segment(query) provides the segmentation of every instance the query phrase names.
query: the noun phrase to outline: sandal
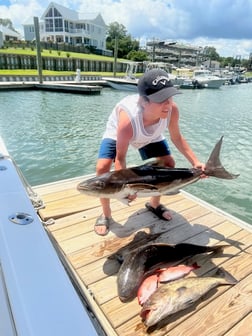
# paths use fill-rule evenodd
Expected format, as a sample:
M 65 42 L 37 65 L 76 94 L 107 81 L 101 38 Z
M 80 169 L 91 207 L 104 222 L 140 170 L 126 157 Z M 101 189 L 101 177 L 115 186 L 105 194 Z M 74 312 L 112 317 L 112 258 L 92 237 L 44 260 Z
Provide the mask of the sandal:
M 161 204 L 155 208 L 151 206 L 149 202 L 148 201 L 145 205 L 146 208 L 151 212 L 155 214 L 158 218 L 164 220 L 169 221 L 173 218 L 171 216 L 170 219 L 168 219 L 163 216 L 164 212 L 168 211 L 170 210 L 165 207 L 165 206 Z
M 101 236 L 104 236 L 108 234 L 109 232 L 109 227 L 111 223 L 112 218 L 105 217 L 102 215 L 98 217 L 94 226 L 94 229 L 95 233 Z M 105 231 L 102 233 L 98 232 L 95 228 L 97 227 L 105 227 Z

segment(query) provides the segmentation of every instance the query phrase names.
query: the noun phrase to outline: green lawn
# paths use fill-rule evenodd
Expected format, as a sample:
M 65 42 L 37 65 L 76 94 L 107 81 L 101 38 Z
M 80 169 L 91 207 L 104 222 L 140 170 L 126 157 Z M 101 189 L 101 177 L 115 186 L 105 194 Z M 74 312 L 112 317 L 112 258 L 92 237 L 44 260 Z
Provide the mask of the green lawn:
M 41 55 L 47 57 L 60 57 L 67 58 L 67 57 L 83 59 L 92 60 L 96 60 L 113 62 L 115 58 L 100 55 L 90 54 L 86 54 L 70 52 L 65 51 L 49 50 L 43 50 Z M 4 70 L 0 69 L 0 75 L 10 76 L 21 75 L 28 75 L 32 76 L 38 74 L 37 70 L 33 70 L 29 69 L 26 70 L 22 69 L 9 70 L 9 69 Z M 31 48 L 9 48 L 5 49 L 0 49 L 0 53 L 16 54 L 23 55 L 32 55 L 36 56 L 36 50 L 31 50 Z M 48 76 L 52 75 L 58 76 L 63 75 L 67 76 L 68 75 L 75 75 L 77 72 L 69 71 L 55 71 L 43 70 L 43 75 Z M 113 76 L 113 72 L 81 72 L 81 75 L 86 75 L 109 76 Z M 126 73 L 117 73 L 116 76 L 124 76 Z M 124 62 L 128 60 L 122 59 L 118 59 L 117 62 Z
M 67 57 L 83 59 L 95 60 L 112 61 L 113 61 L 113 57 L 104 56 L 100 55 L 90 54 L 77 53 L 69 51 L 46 50 L 47 49 L 43 50 L 42 49 L 41 55 L 47 57 Z M 32 48 L 24 48 L 26 49 L 20 48 L 7 48 L 5 49 L 0 49 L 0 53 L 16 54 L 23 55 L 36 55 L 36 49 L 32 50 L 30 49 Z M 120 61 L 120 59 L 117 60 Z
M 24 75 L 29 76 L 34 76 L 38 75 L 38 71 L 37 70 L 27 69 L 19 69 L 11 70 L 7 69 L 5 70 L 0 69 L 0 76 L 16 76 L 20 75 L 20 76 Z M 48 76 L 69 76 L 76 75 L 76 72 L 72 71 L 57 71 L 43 70 L 41 75 Z M 86 75 L 95 76 L 93 75 L 100 76 L 113 76 L 113 72 L 81 72 L 81 75 Z M 126 74 L 122 73 L 118 73 L 115 75 L 119 76 L 123 76 Z

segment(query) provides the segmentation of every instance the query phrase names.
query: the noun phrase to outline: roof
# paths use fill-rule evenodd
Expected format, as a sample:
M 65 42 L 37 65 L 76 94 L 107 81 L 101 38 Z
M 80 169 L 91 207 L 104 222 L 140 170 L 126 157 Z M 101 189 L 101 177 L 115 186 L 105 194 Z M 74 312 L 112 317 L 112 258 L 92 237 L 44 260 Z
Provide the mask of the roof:
M 25 25 L 34 25 L 34 18 L 31 16 L 29 17 L 24 21 L 22 25 L 24 26 Z
M 6 27 L 2 25 L 0 25 L 0 30 L 3 34 L 5 37 L 6 35 L 9 36 L 20 38 L 21 36 L 18 32 L 14 31 L 13 30 Z
M 65 7 L 61 5 L 54 2 L 51 2 L 48 6 L 47 8 L 41 17 L 41 19 L 45 19 L 45 17 L 50 8 L 56 8 L 62 16 L 62 17 L 66 18 L 70 20 L 77 21 L 79 20 L 79 16 L 78 12 L 75 11 L 71 9 Z
M 100 13 L 91 12 L 89 13 L 79 13 L 54 2 L 51 2 L 48 6 L 44 12 L 41 17 L 41 20 L 45 20 L 47 12 L 52 8 L 56 8 L 62 16 L 64 18 L 74 21 L 79 21 L 81 22 L 86 21 L 91 22 L 98 25 L 106 27 L 106 24 L 102 17 Z M 23 25 L 32 25 L 34 24 L 33 19 L 33 17 L 29 17 L 24 21 Z
M 58 4 L 54 2 L 51 2 L 47 8 L 44 13 L 41 17 L 42 18 L 44 18 L 49 9 L 53 7 L 57 9 L 63 17 L 67 18 L 74 21 L 78 20 L 78 13 L 75 11 Z
M 89 13 L 85 12 L 87 13 L 79 13 L 79 20 L 93 22 L 91 23 L 96 23 L 97 25 L 106 26 L 106 24 L 103 19 L 100 13 L 91 12 Z

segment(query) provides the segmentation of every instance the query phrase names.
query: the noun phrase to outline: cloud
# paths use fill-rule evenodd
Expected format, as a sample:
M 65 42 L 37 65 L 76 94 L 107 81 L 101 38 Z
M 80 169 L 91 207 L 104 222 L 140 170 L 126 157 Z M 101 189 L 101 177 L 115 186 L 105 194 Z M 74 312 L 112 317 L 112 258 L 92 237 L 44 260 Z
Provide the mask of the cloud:
M 164 40 L 176 40 L 203 46 L 214 46 L 221 56 L 229 56 L 240 55 L 247 58 L 252 51 L 252 43 L 251 39 L 252 33 L 252 0 L 158 0 L 98 0 L 94 1 L 72 0 L 61 0 L 59 4 L 83 13 L 88 12 L 100 12 L 106 23 L 109 24 L 116 21 L 124 25 L 131 36 L 143 42 L 154 38 Z M 39 0 L 0 0 L 0 17 L 11 19 L 15 27 L 22 31 L 22 24 L 29 17 L 37 16 L 40 17 L 51 1 Z

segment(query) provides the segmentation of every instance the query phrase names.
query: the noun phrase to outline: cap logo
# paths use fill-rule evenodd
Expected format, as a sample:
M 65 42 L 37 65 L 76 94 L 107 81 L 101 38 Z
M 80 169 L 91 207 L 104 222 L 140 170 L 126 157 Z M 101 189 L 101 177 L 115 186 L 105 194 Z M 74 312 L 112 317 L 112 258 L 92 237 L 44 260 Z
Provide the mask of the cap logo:
M 157 78 L 152 81 L 152 83 L 155 87 L 156 86 L 160 83 L 165 86 L 167 81 L 169 81 L 169 79 L 167 77 L 163 76 L 158 76 Z

